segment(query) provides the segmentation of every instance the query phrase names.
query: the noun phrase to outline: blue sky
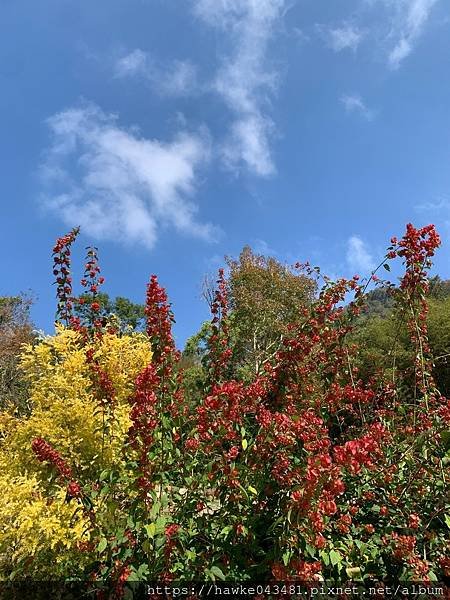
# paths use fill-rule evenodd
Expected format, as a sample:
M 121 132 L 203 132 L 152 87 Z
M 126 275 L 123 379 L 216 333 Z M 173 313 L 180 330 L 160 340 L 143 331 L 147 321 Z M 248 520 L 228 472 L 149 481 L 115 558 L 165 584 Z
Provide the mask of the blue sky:
M 106 292 L 142 302 L 149 274 L 156 272 L 168 291 L 177 319 L 175 332 L 180 345 L 207 317 L 207 309 L 200 297 L 203 276 L 216 271 L 224 255 L 236 256 L 245 244 L 287 262 L 310 260 L 332 275 L 367 274 L 383 253 L 392 235 L 401 235 L 408 221 L 421 225 L 434 221 L 444 241 L 436 260 L 436 271 L 449 278 L 450 182 L 450 5 L 443 0 L 142 0 L 40 0 L 3 0 L 0 9 L 0 123 L 2 296 L 31 289 L 38 299 L 32 313 L 37 327 L 51 332 L 55 305 L 50 256 L 54 239 L 77 224 L 83 229 L 73 258 L 82 264 L 85 245 L 99 245 Z

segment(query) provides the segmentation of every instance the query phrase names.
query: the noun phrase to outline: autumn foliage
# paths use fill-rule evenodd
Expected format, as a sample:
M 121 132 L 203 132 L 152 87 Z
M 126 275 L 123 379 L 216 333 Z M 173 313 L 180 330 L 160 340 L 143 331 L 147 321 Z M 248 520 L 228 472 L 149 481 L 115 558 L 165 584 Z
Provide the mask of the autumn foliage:
M 70 248 L 78 231 L 61 238 L 55 246 L 59 325 L 55 336 L 25 350 L 22 361 L 31 381 L 35 411 L 27 420 L 3 412 L 0 460 L 8 490 L 0 518 L 10 526 L 0 531 L 0 566 L 3 577 L 50 574 L 56 552 L 58 576 L 80 578 L 121 597 L 131 581 L 227 580 L 232 581 L 296 581 L 382 579 L 437 581 L 450 576 L 449 534 L 450 525 L 449 482 L 450 401 L 442 396 L 432 377 L 433 363 L 427 337 L 427 272 L 440 241 L 433 225 L 418 230 L 409 224 L 402 239 L 393 238 L 382 266 L 399 259 L 405 267 L 399 286 L 391 286 L 392 297 L 407 324 L 414 355 L 411 365 L 391 379 L 358 376 L 358 348 L 351 335 L 364 305 L 368 281 L 361 282 L 357 276 L 334 282 L 326 278 L 319 294 L 313 298 L 312 277 L 321 273 L 307 265 L 296 265 L 303 287 L 296 290 L 310 301 L 299 306 L 297 318 L 271 336 L 266 322 L 255 333 L 259 345 L 275 343 L 252 374 L 239 379 L 231 365 L 230 322 L 237 317 L 228 301 L 227 279 L 222 269 L 211 301 L 212 317 L 205 362 L 207 367 L 200 400 L 190 398 L 183 383 L 183 368 L 171 331 L 173 317 L 167 295 L 153 274 L 147 287 L 146 333 L 123 335 L 108 319 L 98 320 L 98 290 L 101 283 L 96 250 L 89 250 L 83 286 L 93 298 L 83 320 L 73 316 L 74 299 L 70 277 Z M 31 510 L 43 524 L 53 514 L 55 527 L 26 551 L 19 532 Z M 242 298 L 243 326 L 251 326 L 251 300 Z M 249 255 L 246 275 L 255 275 Z M 240 361 L 245 359 L 245 347 L 240 346 Z M 273 299 L 268 298 L 271 310 L 277 311 Z

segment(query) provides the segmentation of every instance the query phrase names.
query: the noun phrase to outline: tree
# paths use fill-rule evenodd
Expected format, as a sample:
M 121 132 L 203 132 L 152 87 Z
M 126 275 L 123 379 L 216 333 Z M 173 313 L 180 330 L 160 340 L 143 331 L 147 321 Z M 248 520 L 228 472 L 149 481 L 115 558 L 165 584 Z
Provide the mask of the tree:
M 429 304 L 428 327 L 430 345 L 432 354 L 434 358 L 434 367 L 433 372 L 438 388 L 445 397 L 450 397 L 450 296 L 439 299 L 430 299 Z
M 0 410 L 7 408 L 21 414 L 26 413 L 30 410 L 28 399 L 28 387 L 20 368 L 20 356 L 23 345 L 34 340 L 29 312 L 33 301 L 25 295 L 18 296 L 8 296 L 0 297 Z
M 391 313 L 394 306 L 394 300 L 388 287 L 382 286 L 384 287 L 378 287 L 367 293 L 363 310 L 362 317 L 372 317 L 374 316 L 385 317 Z
M 230 274 L 229 276 L 231 324 L 231 331 L 233 346 L 233 359 L 236 366 L 243 372 L 259 373 L 264 362 L 273 357 L 280 348 L 283 338 L 287 332 L 288 325 L 302 319 L 302 308 L 311 303 L 316 289 L 315 283 L 307 277 L 297 272 L 273 258 L 253 253 L 250 247 L 246 245 L 237 260 L 230 258 L 226 259 Z
M 313 300 L 316 289 L 316 283 L 311 279 L 273 258 L 254 253 L 250 247 L 245 246 L 237 259 L 226 257 L 226 263 L 229 269 L 228 288 L 229 314 L 229 333 L 232 350 L 231 365 L 234 375 L 245 379 L 260 372 L 264 363 L 272 358 L 280 348 L 289 325 L 302 319 L 302 309 Z M 199 332 L 190 338 L 186 344 L 184 356 L 197 357 L 197 363 L 207 351 L 206 339 L 209 331 L 209 323 L 205 323 Z M 204 298 L 211 306 L 214 296 L 214 284 L 206 278 L 203 293 Z
M 450 280 L 443 280 L 438 274 L 430 279 L 430 290 L 429 294 L 431 298 L 442 299 L 448 298 L 450 295 Z
M 99 319 L 110 319 L 113 315 L 118 321 L 119 331 L 123 333 L 130 331 L 143 331 L 145 315 L 143 305 L 137 304 L 124 297 L 116 297 L 113 301 L 107 293 L 96 293 L 95 301 L 100 305 L 100 309 L 97 314 Z M 90 294 L 86 293 L 79 296 L 74 303 L 74 314 L 82 320 L 88 320 L 92 297 Z
M 392 307 L 389 303 L 385 303 L 383 312 L 377 309 L 372 302 L 369 306 L 369 312 L 359 320 L 353 336 L 358 343 L 360 348 L 358 358 L 359 374 L 364 380 L 375 375 L 380 371 L 384 373 L 385 377 L 392 380 L 396 372 L 405 372 L 412 363 L 414 351 L 409 338 L 405 321 Z M 433 375 L 439 390 L 447 398 L 450 394 L 450 296 L 445 295 L 445 286 L 433 291 L 431 284 L 428 302 L 429 306 L 427 321 L 430 352 L 434 359 Z M 438 283 L 443 281 L 439 279 Z

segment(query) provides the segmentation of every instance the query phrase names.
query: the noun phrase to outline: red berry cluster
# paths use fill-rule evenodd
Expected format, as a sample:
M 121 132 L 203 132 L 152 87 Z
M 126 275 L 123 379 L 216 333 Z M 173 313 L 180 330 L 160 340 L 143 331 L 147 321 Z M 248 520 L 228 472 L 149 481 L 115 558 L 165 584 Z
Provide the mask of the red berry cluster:
M 177 534 L 181 527 L 177 524 L 173 523 L 165 527 L 165 532 L 166 540 L 164 550 L 164 554 L 167 568 L 171 568 L 170 567 L 169 563 L 172 552 L 176 545 L 176 541 L 174 538 Z
M 379 461 L 383 454 L 381 447 L 381 442 L 385 440 L 389 436 L 381 423 L 374 423 L 370 428 L 370 432 L 362 437 L 347 442 L 342 446 L 335 446 L 334 451 L 335 460 L 339 464 L 347 467 L 350 473 L 355 474 L 359 473 L 363 466 L 370 469 L 375 467 L 375 461 Z
M 108 598 L 114 598 L 114 600 L 119 600 L 125 597 L 125 585 L 129 578 L 132 573 L 132 570 L 127 561 L 123 562 L 120 560 L 116 560 L 114 563 L 114 567 L 110 575 L 111 579 L 114 583 L 114 587 L 113 594 Z
M 115 389 L 111 379 L 107 372 L 100 367 L 98 359 L 96 359 L 94 355 L 95 353 L 93 348 L 89 348 L 86 353 L 86 361 L 90 368 L 94 379 L 94 392 L 98 405 L 105 409 L 110 409 L 115 405 L 116 395 Z
M 67 487 L 68 494 L 72 497 L 80 498 L 82 493 L 80 484 L 74 480 L 72 470 L 66 462 L 56 450 L 47 442 L 42 438 L 35 438 L 32 442 L 31 446 L 33 451 L 40 462 L 47 462 L 54 466 L 61 477 L 69 481 Z

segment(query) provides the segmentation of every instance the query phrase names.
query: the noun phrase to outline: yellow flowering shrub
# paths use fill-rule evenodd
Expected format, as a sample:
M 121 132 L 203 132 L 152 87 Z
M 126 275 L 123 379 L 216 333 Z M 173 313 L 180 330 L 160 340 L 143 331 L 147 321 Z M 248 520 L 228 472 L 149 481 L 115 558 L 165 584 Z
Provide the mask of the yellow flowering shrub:
M 55 335 L 47 337 L 35 346 L 26 346 L 21 357 L 21 367 L 30 384 L 30 402 L 33 408 L 31 415 L 27 418 L 16 417 L 6 412 L 0 413 L 0 489 L 6 490 L 0 514 L 0 566 L 7 555 L 10 566 L 29 558 L 42 576 L 46 573 L 40 569 L 50 568 L 55 575 L 55 564 L 66 564 L 66 555 L 74 550 L 82 537 L 83 517 L 79 510 L 74 522 L 71 518 L 77 507 L 77 501 L 64 502 L 66 492 L 63 482 L 58 482 L 50 465 L 38 461 L 30 446 L 34 438 L 42 438 L 53 446 L 66 461 L 81 484 L 98 476 L 102 469 L 112 467 L 121 468 L 121 450 L 130 424 L 128 399 L 133 390 L 135 378 L 152 358 L 148 339 L 144 334 L 136 333 L 121 337 L 114 334 L 105 334 L 98 340 L 86 343 L 80 333 L 59 326 Z M 108 429 L 105 428 L 105 417 L 96 397 L 96 378 L 86 357 L 90 349 L 97 364 L 108 376 L 114 388 L 114 405 L 108 412 Z M 26 572 L 31 573 L 28 565 Z
M 66 493 L 62 488 L 56 491 L 51 501 L 43 491 L 36 476 L 12 477 L 8 475 L 0 475 L 0 486 L 2 493 L 2 501 L 0 505 L 0 578 L 22 570 L 27 576 L 54 579 L 68 574 L 69 567 L 74 575 L 76 571 L 83 569 L 83 555 L 77 552 L 77 560 L 73 561 L 76 542 L 87 539 L 83 536 L 87 523 L 81 510 L 76 511 L 76 502 L 68 503 L 64 501 Z

